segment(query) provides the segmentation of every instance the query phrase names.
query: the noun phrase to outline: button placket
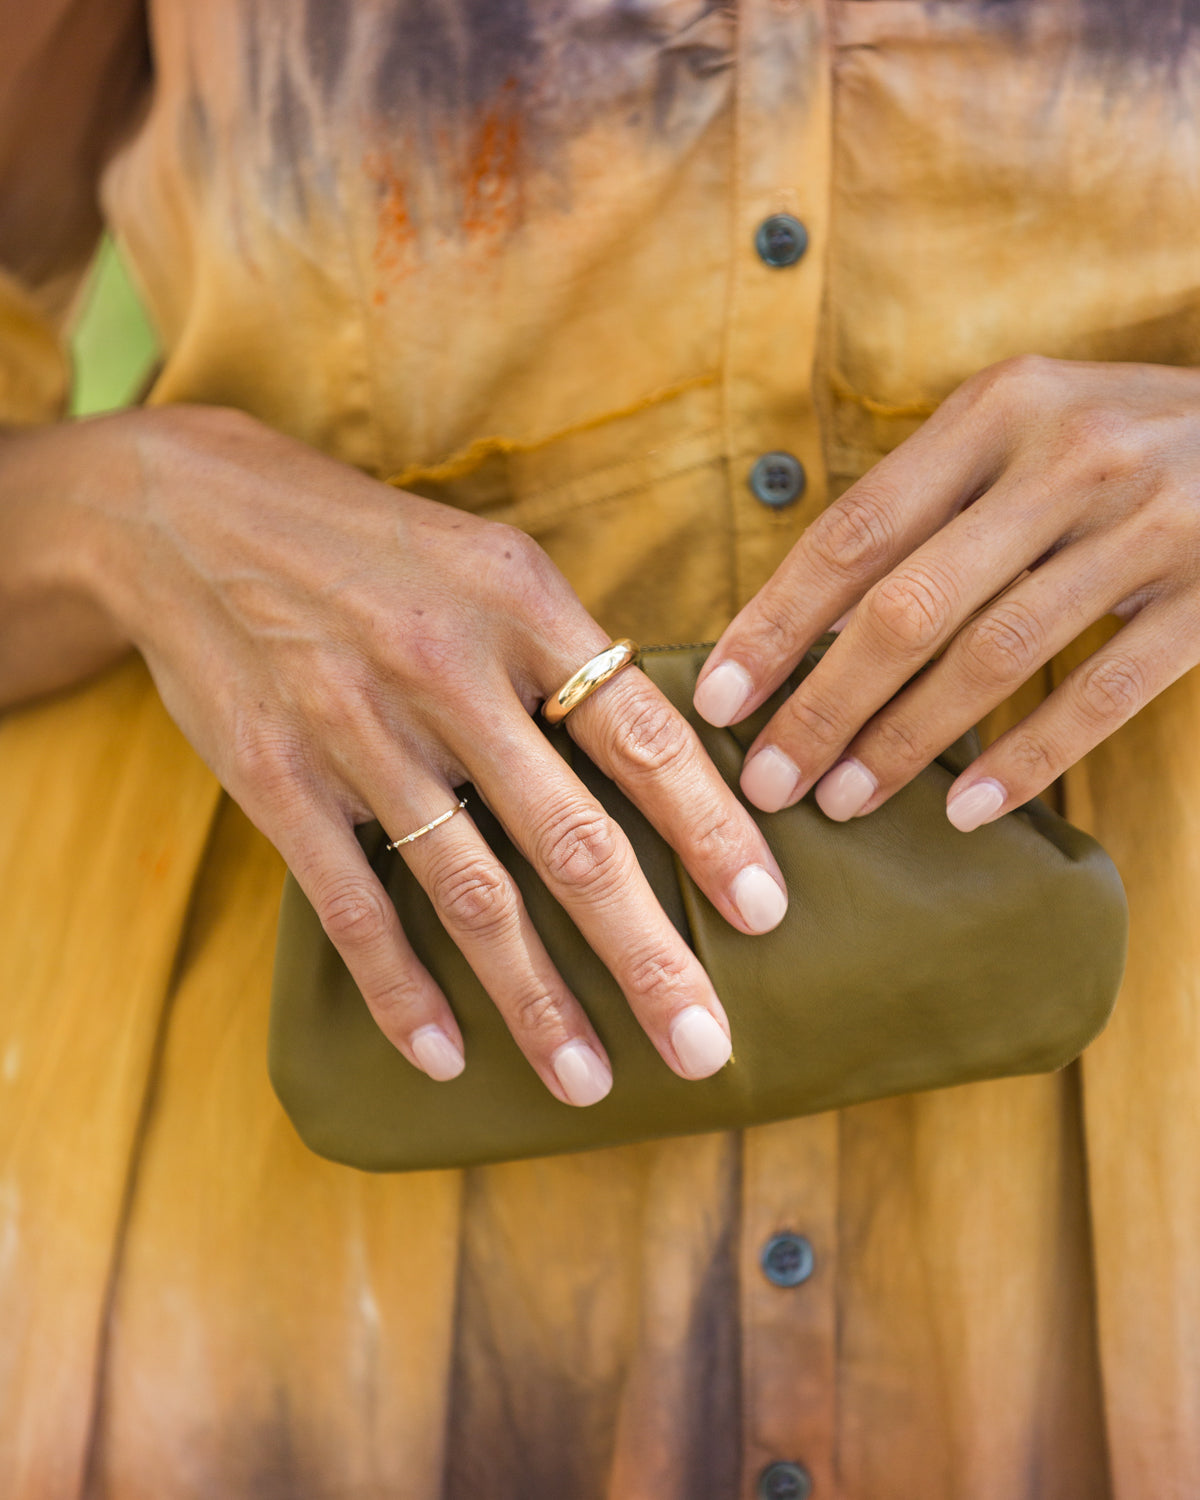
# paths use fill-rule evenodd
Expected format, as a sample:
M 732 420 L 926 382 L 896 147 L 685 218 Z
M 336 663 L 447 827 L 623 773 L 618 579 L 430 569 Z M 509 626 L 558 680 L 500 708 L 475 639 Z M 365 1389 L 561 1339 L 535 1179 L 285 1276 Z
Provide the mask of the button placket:
M 826 499 L 821 433 L 812 387 L 822 295 L 829 198 L 830 76 L 824 0 L 803 0 L 783 8 L 771 0 L 745 0 L 738 10 L 736 207 L 734 216 L 733 279 L 725 363 L 725 435 L 735 532 L 735 588 L 739 605 L 761 587 Z M 763 485 L 762 462 L 785 454 L 798 468 L 794 489 Z
M 831 81 L 825 0 L 741 0 L 738 10 L 735 149 L 736 199 L 730 248 L 732 275 L 723 377 L 724 431 L 735 542 L 734 581 L 739 605 L 762 586 L 827 498 L 822 441 L 812 382 L 817 355 L 829 213 Z M 740 1500 L 759 1500 L 769 1472 L 777 1483 L 806 1484 L 816 1500 L 833 1500 L 834 1484 L 837 1118 L 828 1115 L 749 1130 L 744 1135 L 741 1264 L 743 1462 Z M 758 1260 L 767 1241 L 790 1226 L 812 1246 L 815 1268 L 804 1284 L 785 1291 L 764 1276 Z M 805 230 L 805 252 L 784 266 L 769 264 L 756 245 L 765 222 L 786 217 Z M 756 465 L 766 459 L 759 486 L 781 504 L 761 500 L 750 482 Z
M 838 1144 L 838 1116 L 826 1114 L 751 1129 L 743 1136 L 741 1271 L 742 1324 L 743 1500 L 759 1500 L 766 1473 L 786 1464 L 802 1468 L 815 1500 L 834 1500 L 835 1367 Z

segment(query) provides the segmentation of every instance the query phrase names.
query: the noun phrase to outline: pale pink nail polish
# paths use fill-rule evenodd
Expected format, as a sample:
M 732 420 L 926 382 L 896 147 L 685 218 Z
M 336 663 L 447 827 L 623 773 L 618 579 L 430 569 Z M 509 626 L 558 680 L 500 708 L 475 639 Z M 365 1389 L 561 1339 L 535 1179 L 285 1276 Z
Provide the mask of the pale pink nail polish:
M 732 885 L 733 900 L 747 927 L 757 934 L 768 932 L 779 924 L 786 912 L 788 903 L 786 895 L 777 882 L 763 866 L 751 865 L 739 872 Z
M 800 771 L 785 754 L 773 746 L 767 746 L 745 764 L 741 778 L 741 787 L 746 797 L 764 812 L 778 811 L 790 802 L 800 782 Z
M 418 1066 L 430 1077 L 436 1081 L 447 1081 L 459 1075 L 465 1067 L 465 1059 L 461 1051 L 444 1031 L 436 1025 L 427 1025 L 414 1033 L 410 1039 L 410 1045 Z
M 694 696 L 694 705 L 698 713 L 711 724 L 717 727 L 724 727 L 731 723 L 751 696 L 753 684 L 748 672 L 737 662 L 727 661 L 720 664 L 697 686 Z
M 700 1005 L 690 1005 L 676 1016 L 670 1030 L 671 1040 L 680 1063 L 686 1075 L 694 1080 L 710 1076 L 724 1066 L 732 1054 L 732 1047 L 729 1039 L 712 1015 Z
M 863 808 L 877 790 L 877 781 L 862 763 L 851 757 L 842 761 L 823 777 L 815 788 L 815 799 L 825 815 L 836 821 L 849 820 Z
M 552 1065 L 555 1075 L 570 1103 L 576 1106 L 585 1107 L 596 1103 L 608 1094 L 612 1086 L 612 1072 L 590 1045 L 583 1041 L 575 1040 L 562 1045 L 554 1055 Z
M 996 814 L 1007 799 L 1007 792 L 999 782 L 991 779 L 985 779 L 956 794 L 947 804 L 947 816 L 950 822 L 962 832 L 972 831 L 991 819 Z

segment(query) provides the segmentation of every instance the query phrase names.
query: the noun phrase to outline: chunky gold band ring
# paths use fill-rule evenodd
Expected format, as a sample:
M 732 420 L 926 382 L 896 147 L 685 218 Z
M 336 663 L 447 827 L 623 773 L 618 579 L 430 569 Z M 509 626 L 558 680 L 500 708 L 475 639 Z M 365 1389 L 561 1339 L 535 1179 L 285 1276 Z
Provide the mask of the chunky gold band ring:
M 614 642 L 587 662 L 543 705 L 542 712 L 548 723 L 557 724 L 597 689 L 624 668 L 637 663 L 641 649 L 634 641 L 624 638 Z
M 387 851 L 395 851 L 401 846 L 411 843 L 445 823 L 466 806 L 468 800 L 464 797 L 459 800 L 456 806 L 448 810 L 413 832 L 386 845 Z

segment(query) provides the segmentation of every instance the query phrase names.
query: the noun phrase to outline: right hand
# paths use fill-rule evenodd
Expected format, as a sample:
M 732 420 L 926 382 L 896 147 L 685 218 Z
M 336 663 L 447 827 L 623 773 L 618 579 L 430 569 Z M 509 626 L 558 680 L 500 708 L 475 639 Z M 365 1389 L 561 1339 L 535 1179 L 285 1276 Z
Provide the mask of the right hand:
M 439 1080 L 462 1070 L 462 1037 L 449 1004 L 417 959 L 352 830 L 376 817 L 394 840 L 455 804 L 455 787 L 470 780 L 613 975 L 664 1061 L 683 1078 L 708 1077 L 729 1059 L 729 1024 L 707 975 L 660 908 L 623 833 L 547 743 L 530 716 L 608 638 L 543 551 L 524 533 L 388 487 L 237 412 L 178 406 L 88 422 L 92 439 L 118 444 L 138 482 L 94 500 L 106 513 L 103 565 L 95 570 L 105 609 L 145 657 L 168 710 L 235 800 L 284 857 L 341 954 L 381 1029 L 410 1062 Z M 782 877 L 759 831 L 709 761 L 692 729 L 639 670 L 627 668 L 591 696 L 566 721 L 575 740 L 645 813 L 722 915 L 745 933 L 776 926 L 787 904 Z M 592 1104 L 611 1088 L 611 1068 L 585 1012 L 554 969 L 508 875 L 465 812 L 400 851 L 541 1079 L 563 1103 Z

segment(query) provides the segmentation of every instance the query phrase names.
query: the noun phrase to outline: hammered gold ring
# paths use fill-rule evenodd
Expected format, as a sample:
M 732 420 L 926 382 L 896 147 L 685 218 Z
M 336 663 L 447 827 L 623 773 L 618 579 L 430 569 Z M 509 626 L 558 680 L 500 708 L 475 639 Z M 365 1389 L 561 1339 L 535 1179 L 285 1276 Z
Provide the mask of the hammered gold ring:
M 547 699 L 542 708 L 543 715 L 550 724 L 558 724 L 573 710 L 602 685 L 626 667 L 637 664 L 641 650 L 634 641 L 624 638 L 615 641 L 579 668 L 553 696 Z
M 393 852 L 403 845 L 410 844 L 443 824 L 468 805 L 465 797 L 459 800 L 456 806 L 449 809 L 419 828 L 405 836 L 388 843 L 386 847 L 387 851 Z

